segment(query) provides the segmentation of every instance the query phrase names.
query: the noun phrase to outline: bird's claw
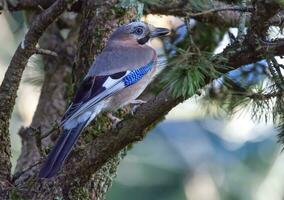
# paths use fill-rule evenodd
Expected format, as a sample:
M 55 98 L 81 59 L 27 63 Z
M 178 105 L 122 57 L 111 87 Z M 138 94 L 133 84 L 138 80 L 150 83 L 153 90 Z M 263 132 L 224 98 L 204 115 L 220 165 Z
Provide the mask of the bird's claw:
M 107 113 L 107 117 L 111 120 L 112 124 L 112 129 L 116 129 L 118 124 L 118 123 L 122 121 L 121 119 L 115 116 L 111 113 L 109 113 L 111 112 Z
M 136 99 L 132 101 L 131 100 L 131 104 L 135 104 L 134 105 L 131 110 L 130 112 L 133 116 L 134 114 L 137 110 L 138 107 L 142 104 L 144 104 L 148 102 L 140 99 Z

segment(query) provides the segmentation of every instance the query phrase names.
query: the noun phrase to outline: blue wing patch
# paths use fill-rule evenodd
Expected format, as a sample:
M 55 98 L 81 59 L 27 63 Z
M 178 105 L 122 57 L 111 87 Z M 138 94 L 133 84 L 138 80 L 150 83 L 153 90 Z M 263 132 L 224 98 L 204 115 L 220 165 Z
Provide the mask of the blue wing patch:
M 71 104 L 65 113 L 60 123 L 64 123 L 67 119 L 71 117 L 79 110 L 80 110 L 83 105 L 97 96 L 101 94 L 107 90 L 111 90 L 112 87 L 120 83 L 123 83 L 124 87 L 127 87 L 137 82 L 142 79 L 143 76 L 149 72 L 152 68 L 155 61 L 156 60 L 153 60 L 149 62 L 149 63 L 142 67 L 135 69 L 135 70 L 119 72 L 111 75 L 91 77 L 89 77 L 83 80 L 76 94 L 73 99 L 72 103 Z M 108 86 L 103 84 L 109 81 L 112 83 Z
M 124 83 L 124 84 L 126 87 L 131 85 L 137 82 L 147 73 L 152 69 L 154 62 L 154 60 L 153 60 L 146 65 L 140 68 L 133 70 L 129 71 L 131 72 L 125 76 L 122 80 Z

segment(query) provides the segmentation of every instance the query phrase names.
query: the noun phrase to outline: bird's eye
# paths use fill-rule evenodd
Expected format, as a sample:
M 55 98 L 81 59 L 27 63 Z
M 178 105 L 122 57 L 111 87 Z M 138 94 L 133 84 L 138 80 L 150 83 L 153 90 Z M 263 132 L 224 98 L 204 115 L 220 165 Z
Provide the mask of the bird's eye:
M 139 27 L 136 29 L 135 28 L 135 32 L 134 30 L 135 34 L 139 35 L 142 35 L 143 31 L 143 29 Z

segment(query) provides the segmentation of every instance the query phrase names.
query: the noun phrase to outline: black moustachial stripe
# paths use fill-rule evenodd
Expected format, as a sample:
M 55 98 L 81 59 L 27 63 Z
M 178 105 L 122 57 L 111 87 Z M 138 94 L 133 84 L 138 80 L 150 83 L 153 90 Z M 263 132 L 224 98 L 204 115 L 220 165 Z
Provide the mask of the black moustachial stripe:
M 138 40 L 138 42 L 141 46 L 142 45 L 148 42 L 150 38 L 150 35 L 146 35 L 145 37 Z

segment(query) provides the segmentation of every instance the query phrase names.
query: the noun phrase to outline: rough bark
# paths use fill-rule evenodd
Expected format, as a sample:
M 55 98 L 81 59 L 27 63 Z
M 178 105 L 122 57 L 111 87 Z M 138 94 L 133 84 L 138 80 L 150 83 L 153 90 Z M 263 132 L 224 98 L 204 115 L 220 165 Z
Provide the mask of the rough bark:
M 55 21 L 56 17 L 65 9 L 72 8 L 70 1 L 59 0 L 49 8 L 53 0 L 37 1 L 23 0 L 14 5 L 8 5 L 8 9 L 13 10 L 26 8 L 31 10 L 38 9 L 38 3 L 43 8 L 47 8 L 31 26 L 24 41 L 24 49 L 19 46 L 12 60 L 0 89 L 0 173 L 1 199 L 8 199 L 8 193 L 14 198 L 41 199 L 104 199 L 106 192 L 110 186 L 116 172 L 116 168 L 127 146 L 143 139 L 149 130 L 157 124 L 171 109 L 184 100 L 183 98 L 173 98 L 165 88 L 156 95 L 148 94 L 148 102 L 138 108 L 136 113 L 132 115 L 119 112 L 123 119 L 118 125 L 117 129 L 113 130 L 109 121 L 104 115 L 98 117 L 92 125 L 85 131 L 71 154 L 59 176 L 48 180 L 38 180 L 37 175 L 40 161 L 47 147 L 52 145 L 58 134 L 58 130 L 44 139 L 40 138 L 52 128 L 52 124 L 61 117 L 74 90 L 73 83 L 75 88 L 86 72 L 92 62 L 94 57 L 103 47 L 110 32 L 120 24 L 129 21 L 133 16 L 135 10 L 129 9 L 116 8 L 117 0 L 81 1 L 81 5 L 76 5 L 80 20 L 76 20 L 72 23 L 62 17 L 48 29 L 40 42 L 40 46 L 57 52 L 58 58 L 44 56 L 45 72 L 45 77 L 38 106 L 30 128 L 20 130 L 23 146 L 21 155 L 17 163 L 16 174 L 10 175 L 10 146 L 8 128 L 8 124 L 22 72 L 29 58 L 35 51 L 35 46 L 42 34 L 50 23 Z M 267 14 L 267 9 L 259 4 L 252 4 L 260 9 L 254 11 L 251 20 L 257 37 L 252 37 L 248 34 L 245 40 L 236 42 L 225 49 L 223 53 L 212 58 L 212 62 L 219 73 L 226 73 L 233 68 L 217 67 L 227 65 L 236 68 L 244 64 L 255 62 L 272 51 L 275 55 L 284 55 L 284 40 L 278 40 L 273 43 L 261 42 L 257 39 L 265 34 L 268 26 L 255 23 L 261 19 L 266 25 L 278 11 L 276 6 Z M 163 5 L 156 5 L 146 2 L 146 12 L 169 13 L 174 12 L 174 8 L 180 9 L 183 1 L 175 1 L 171 3 L 165 0 Z M 68 27 L 71 31 L 66 40 L 60 36 L 60 29 Z M 186 15 L 187 8 L 192 8 L 189 0 L 180 15 Z M 212 81 L 210 76 L 206 76 L 203 87 Z M 73 73 L 71 81 L 70 68 L 73 64 Z M 80 30 L 76 29 L 80 26 Z
M 9 122 L 13 108 L 15 103 L 16 95 L 22 75 L 24 69 L 27 63 L 29 58 L 34 52 L 38 41 L 40 37 L 48 26 L 67 8 L 68 4 L 72 2 L 71 0 L 58 0 L 47 9 L 37 16 L 31 25 L 27 34 L 22 42 L 18 47 L 9 65 L 3 81 L 0 87 L 0 154 L 0 181 L 1 191 L 6 189 L 10 187 L 11 175 L 11 164 L 10 160 L 11 154 L 9 134 Z M 5 192 L 1 192 L 0 197 L 2 199 L 6 199 L 8 194 Z
M 174 1 L 168 0 L 157 1 L 141 0 L 140 2 L 144 3 L 144 13 L 171 15 L 182 17 L 191 17 L 201 22 L 208 23 L 219 26 L 232 27 L 237 27 L 241 16 L 239 10 L 234 10 L 226 9 L 237 5 L 233 4 L 229 4 L 222 1 L 207 1 L 207 3 L 203 3 L 201 7 L 196 5 L 195 0 L 178 0 Z M 4 3 L 0 4 L 0 10 L 7 9 L 11 11 L 26 10 L 38 10 L 42 8 L 46 8 L 52 4 L 55 0 L 34 1 L 30 0 L 26 0 L 16 1 L 16 3 L 12 3 L 8 0 L 6 0 L 6 9 Z M 284 18 L 283 12 L 278 12 L 274 17 L 270 19 L 269 23 L 278 26 L 282 26 Z M 82 0 L 79 0 L 72 6 L 68 9 L 70 10 L 78 12 L 81 10 Z M 224 11 L 212 12 L 208 12 L 197 16 L 196 13 L 198 13 L 212 9 L 213 8 L 224 8 Z M 246 10 L 249 11 L 244 13 L 247 15 L 246 19 L 246 23 L 249 23 L 251 15 L 251 8 Z M 268 4 L 274 1 L 268 1 Z M 270 5 L 269 5 L 265 8 L 270 8 Z M 259 2 L 262 4 L 264 2 Z
M 44 148 L 53 144 L 53 140 L 51 139 L 50 135 L 41 140 L 45 133 L 49 132 L 60 118 L 64 112 L 66 107 L 66 88 L 68 77 L 71 78 L 71 69 L 74 53 L 74 39 L 71 33 L 65 41 L 61 36 L 57 24 L 53 24 L 45 33 L 39 43 L 41 47 L 52 50 L 57 52 L 58 57 L 48 56 L 43 56 L 44 69 L 45 73 L 44 76 L 44 80 L 38 104 L 30 127 L 20 129 L 19 134 L 22 139 L 22 147 L 21 154 L 17 162 L 15 173 L 19 173 L 29 168 L 39 161 L 44 153 Z M 32 169 L 29 173 L 33 173 Z
M 31 127 L 39 128 L 38 134 L 46 132 L 50 127 L 52 121 L 58 119 L 61 111 L 65 109 L 64 105 L 55 106 L 60 102 L 65 103 L 63 96 L 64 92 L 64 79 L 61 72 L 67 68 L 63 65 L 71 64 L 65 61 L 66 53 L 58 52 L 58 59 L 50 58 L 45 60 L 46 75 L 39 102 L 32 124 L 30 128 L 25 129 L 21 131 L 20 135 L 29 136 L 28 138 L 22 137 L 23 141 L 23 152 L 18 162 L 19 170 L 30 169 L 15 180 L 16 184 L 26 183 L 27 179 L 31 180 L 31 175 L 35 173 L 39 165 L 33 165 L 35 160 L 39 161 L 40 150 L 50 143 L 50 140 L 43 142 L 47 145 L 39 146 L 37 137 L 33 136 L 35 131 Z M 116 12 L 117 8 L 113 6 L 118 2 L 114 1 L 103 1 L 99 4 L 94 2 L 85 1 L 83 12 L 81 14 L 81 26 L 79 34 L 78 55 L 73 70 L 77 72 L 73 76 L 73 80 L 75 84 L 81 80 L 92 62 L 96 53 L 103 47 L 110 32 L 120 24 L 129 20 L 130 12 L 126 12 L 123 8 L 118 16 Z M 45 186 L 32 185 L 32 190 L 27 188 L 17 192 L 17 195 L 24 196 L 28 198 L 42 198 L 43 196 L 48 199 L 53 199 L 56 197 L 63 197 L 66 199 L 83 198 L 104 199 L 106 191 L 111 184 L 112 180 L 116 173 L 116 168 L 120 160 L 120 155 L 110 159 L 103 167 L 91 176 L 85 186 L 77 183 L 80 178 L 76 179 L 72 177 L 66 177 L 63 179 L 48 180 L 43 183 L 36 182 Z M 50 39 L 45 38 L 41 41 L 47 41 L 47 45 L 41 44 L 41 46 L 47 49 L 56 50 L 56 46 L 62 45 L 63 41 L 58 38 L 56 33 L 49 34 L 50 30 L 44 35 Z M 30 162 L 26 163 L 25 156 L 29 153 L 34 155 Z M 63 182 L 68 182 L 69 186 L 65 188 Z M 80 146 L 85 142 L 81 139 Z M 67 94 L 70 98 L 72 92 Z M 108 19 L 108 24 L 103 20 Z M 104 122 L 110 125 L 109 121 Z M 55 88 L 59 88 L 57 93 Z M 22 164 L 26 164 L 24 168 Z M 55 69 L 54 65 L 58 66 Z M 69 90 L 72 90 L 68 85 Z M 60 59 L 62 63 L 58 62 Z
M 106 1 L 102 0 L 100 1 L 83 1 L 81 8 L 82 21 L 81 23 L 79 35 L 78 51 L 73 69 L 74 74 L 73 78 L 76 85 L 80 82 L 88 70 L 93 61 L 95 56 L 99 53 L 104 46 L 111 32 L 120 25 L 128 22 L 135 15 L 134 9 L 124 9 L 115 7 L 119 1 L 115 0 Z M 91 175 L 84 185 L 86 185 L 85 190 L 89 191 L 90 195 L 88 195 L 94 199 L 101 200 L 105 199 L 106 192 L 111 185 L 112 181 L 116 174 L 116 169 L 124 153 L 118 153 L 100 168 L 96 171 L 92 171 Z M 109 127 L 110 123 L 101 116 L 101 123 Z M 76 184 L 71 183 L 64 187 L 69 188 L 75 185 L 77 188 L 78 180 Z M 87 129 L 90 130 L 97 128 L 92 126 Z M 85 139 L 81 139 L 81 143 L 84 143 Z M 86 134 L 92 134 L 89 130 Z
M 36 181 L 35 177 L 29 179 L 34 182 L 33 186 L 35 197 L 39 199 L 45 196 L 45 198 L 52 193 L 52 195 L 59 196 L 63 195 L 66 199 L 70 199 L 74 198 L 74 195 L 81 195 L 85 197 L 90 195 L 86 190 L 85 186 L 90 183 L 90 179 L 110 158 L 114 156 L 127 145 L 142 139 L 151 127 L 161 120 L 164 115 L 184 99 L 180 98 L 177 99 L 168 94 L 166 89 L 156 96 L 152 96 L 148 103 L 139 107 L 134 116 L 128 115 L 124 119 L 119 125 L 117 130 L 107 130 L 94 138 L 85 145 L 80 145 L 72 154 L 60 176 L 50 181 Z M 261 50 L 255 52 L 249 51 L 247 46 L 241 47 L 240 43 L 238 46 L 231 46 L 226 49 L 222 55 L 218 55 L 213 61 L 217 66 L 225 60 L 218 57 L 228 58 L 227 64 L 236 68 L 241 65 L 257 61 L 265 51 L 267 46 L 259 49 Z M 23 188 L 27 187 L 26 182 L 21 182 L 18 187 L 21 188 L 20 193 L 25 193 Z M 217 68 L 216 69 L 223 73 L 227 72 L 232 69 Z M 211 81 L 210 77 L 207 77 L 206 84 Z M 244 52 L 235 50 L 243 48 Z M 58 190 L 58 188 L 65 188 L 65 190 Z M 25 189 L 30 191 L 31 187 Z M 69 177 L 77 177 L 76 179 Z M 97 193 L 91 193 L 95 195 Z

